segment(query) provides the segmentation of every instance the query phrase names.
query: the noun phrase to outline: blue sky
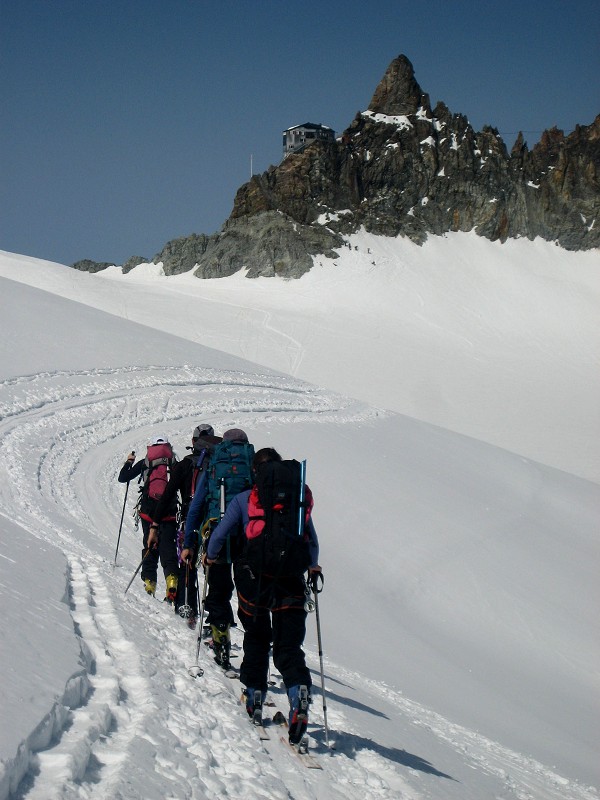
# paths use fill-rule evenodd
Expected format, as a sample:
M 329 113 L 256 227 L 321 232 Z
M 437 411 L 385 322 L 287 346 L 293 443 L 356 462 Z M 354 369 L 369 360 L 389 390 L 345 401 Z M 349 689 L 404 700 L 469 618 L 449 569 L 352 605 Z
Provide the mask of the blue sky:
M 269 0 L 0 0 L 0 94 L 3 121 L 0 131 L 0 249 L 67 263 L 83 258 L 121 263 L 132 255 L 154 256 L 169 239 L 189 234 L 217 232 L 230 213 L 237 188 L 249 179 L 251 159 L 256 173 L 281 160 L 281 132 L 286 127 L 308 121 L 325 123 L 340 133 L 367 104 L 391 60 L 402 52 L 413 62 L 417 80 L 433 101 L 443 100 L 453 112 L 463 112 L 477 130 L 487 123 L 499 128 L 510 148 L 519 129 L 532 147 L 543 129 L 556 125 L 568 132 L 577 124 L 590 124 L 600 110 L 600 5 L 597 0 L 473 2 L 357 0 L 291 3 Z

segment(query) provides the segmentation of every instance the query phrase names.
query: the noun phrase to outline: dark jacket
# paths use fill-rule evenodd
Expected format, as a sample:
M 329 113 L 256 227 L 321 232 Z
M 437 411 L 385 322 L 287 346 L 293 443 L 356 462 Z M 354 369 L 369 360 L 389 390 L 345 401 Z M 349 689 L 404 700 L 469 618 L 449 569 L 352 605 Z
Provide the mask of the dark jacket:
M 186 518 L 184 548 L 193 549 L 198 546 L 198 531 L 204 520 L 208 482 L 207 479 L 208 471 L 203 471 L 199 477 L 193 498 L 189 506 L 188 513 Z

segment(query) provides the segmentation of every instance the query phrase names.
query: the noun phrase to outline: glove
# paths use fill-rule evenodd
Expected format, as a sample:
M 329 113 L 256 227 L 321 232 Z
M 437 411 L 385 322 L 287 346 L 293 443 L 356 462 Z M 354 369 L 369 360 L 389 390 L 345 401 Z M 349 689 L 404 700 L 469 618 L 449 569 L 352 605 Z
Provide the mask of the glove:
M 158 545 L 158 533 L 159 531 L 158 526 L 151 526 L 150 529 L 147 541 L 147 546 L 150 550 L 150 548 L 156 548 Z

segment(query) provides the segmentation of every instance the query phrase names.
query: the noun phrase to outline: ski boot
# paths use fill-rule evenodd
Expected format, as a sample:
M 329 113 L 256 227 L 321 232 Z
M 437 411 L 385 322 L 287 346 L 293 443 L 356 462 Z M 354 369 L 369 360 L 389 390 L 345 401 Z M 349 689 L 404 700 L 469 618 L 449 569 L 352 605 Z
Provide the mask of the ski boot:
M 214 659 L 216 663 L 226 671 L 231 669 L 230 656 L 230 650 L 231 646 L 229 632 L 229 624 L 225 623 L 217 625 L 211 625 L 213 643 Z
M 262 709 L 264 697 L 266 693 L 260 690 L 247 687 L 243 692 L 242 700 L 245 701 L 245 708 L 253 725 L 262 726 Z
M 288 696 L 290 704 L 290 709 L 288 725 L 288 736 L 290 744 L 298 746 L 307 730 L 308 718 L 308 707 L 311 699 L 307 685 L 296 685 L 288 688 Z
M 178 576 L 171 574 L 166 576 L 166 594 L 165 601 L 171 604 L 175 604 L 177 594 Z
M 156 587 L 156 581 L 148 578 L 144 579 L 145 592 L 153 596 L 155 595 Z

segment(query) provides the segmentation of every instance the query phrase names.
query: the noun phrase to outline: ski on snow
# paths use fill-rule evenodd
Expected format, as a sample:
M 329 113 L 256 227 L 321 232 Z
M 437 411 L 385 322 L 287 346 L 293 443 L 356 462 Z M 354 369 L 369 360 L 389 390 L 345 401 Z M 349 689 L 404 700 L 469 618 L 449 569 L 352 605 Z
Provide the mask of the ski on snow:
M 286 736 L 281 735 L 280 741 L 287 751 L 293 753 L 302 763 L 306 768 L 322 770 L 322 766 L 308 751 L 308 737 L 305 735 L 298 744 L 291 744 Z M 248 720 L 257 731 L 261 741 L 267 741 L 271 739 L 269 732 L 264 726 L 262 715 L 260 711 L 255 711 L 254 716 Z M 288 725 L 284 714 L 280 711 L 276 711 L 271 721 L 272 724 L 287 730 Z M 245 699 L 242 694 L 242 703 Z
M 270 740 L 270 735 L 264 726 L 263 722 L 261 717 L 259 722 L 256 718 L 250 720 L 252 727 L 256 729 L 258 733 L 260 740 L 263 741 Z
M 250 724 L 257 730 L 259 737 L 262 741 L 270 740 L 270 735 L 263 725 L 262 710 L 262 706 L 257 704 L 258 699 L 260 692 L 256 692 L 254 697 L 258 698 L 254 702 L 255 703 L 252 715 L 248 717 Z M 241 696 L 240 701 L 245 713 L 248 714 L 246 696 L 243 692 Z
M 285 746 L 287 750 L 293 752 L 306 767 L 310 769 L 322 769 L 322 765 L 308 752 L 308 736 L 304 735 L 298 744 L 294 744 L 290 743 L 287 737 L 282 735 L 280 738 L 281 743 Z M 284 714 L 278 710 L 273 717 L 273 724 L 277 725 L 287 730 L 288 724 Z

